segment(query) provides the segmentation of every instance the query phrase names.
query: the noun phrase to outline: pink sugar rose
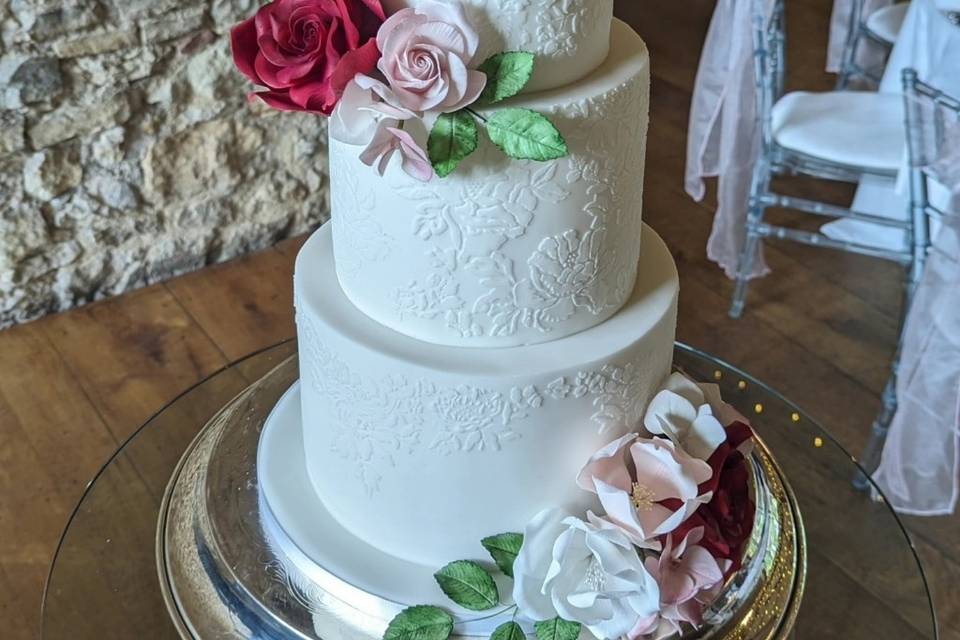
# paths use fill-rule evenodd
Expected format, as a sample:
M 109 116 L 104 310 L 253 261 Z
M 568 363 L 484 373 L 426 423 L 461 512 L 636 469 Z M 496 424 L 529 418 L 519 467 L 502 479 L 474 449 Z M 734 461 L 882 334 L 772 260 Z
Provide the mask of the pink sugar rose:
M 621 528 L 635 544 L 643 548 L 659 550 L 662 546 L 658 538 L 675 530 L 703 504 L 710 500 L 711 494 L 700 495 L 699 484 L 709 481 L 713 473 L 709 464 L 688 454 L 666 438 L 643 439 L 636 434 L 629 434 L 599 450 L 588 462 L 578 475 L 578 485 L 583 489 L 597 494 L 606 513 L 606 519 Z
M 479 39 L 477 33 L 469 23 L 460 4 L 423 1 L 416 9 L 409 8 L 398 11 L 384 23 L 376 38 L 382 57 L 377 66 L 396 95 L 400 105 L 418 113 L 429 111 L 444 113 L 454 112 L 475 102 L 485 87 L 487 79 L 483 72 L 469 69 L 477 50 Z
M 381 123 L 368 147 L 363 151 L 360 157 L 361 161 L 370 166 L 377 164 L 378 173 L 383 176 L 394 153 L 399 151 L 402 159 L 401 167 L 406 173 L 415 179 L 425 182 L 430 181 L 434 175 L 434 171 L 427 155 L 414 140 L 410 134 L 394 126 L 398 122 L 384 119 Z
M 234 61 L 238 69 L 253 82 L 269 89 L 254 94 L 272 107 L 282 110 L 319 112 L 328 115 L 332 112 L 348 82 L 358 73 L 370 73 L 375 67 L 380 56 L 375 35 L 386 18 L 380 0 L 275 0 L 259 9 L 255 16 L 235 26 L 231 31 L 231 42 Z

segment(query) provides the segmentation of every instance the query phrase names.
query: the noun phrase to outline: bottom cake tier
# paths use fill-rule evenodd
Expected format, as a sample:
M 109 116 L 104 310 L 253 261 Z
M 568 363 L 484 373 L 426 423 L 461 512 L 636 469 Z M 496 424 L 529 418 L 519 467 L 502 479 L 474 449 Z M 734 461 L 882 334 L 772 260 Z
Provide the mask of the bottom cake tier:
M 395 557 L 436 568 L 455 558 L 482 558 L 486 554 L 479 540 L 494 533 L 518 530 L 543 508 L 558 507 L 579 513 L 593 506 L 594 495 L 569 489 L 587 455 L 637 426 L 649 401 L 670 372 L 676 321 L 678 278 L 673 258 L 657 234 L 645 226 L 637 281 L 631 299 L 619 313 L 601 325 L 553 342 L 514 348 L 476 349 L 433 345 L 398 334 L 367 317 L 353 306 L 340 289 L 335 275 L 330 229 L 326 224 L 306 243 L 296 263 L 295 294 L 299 343 L 305 466 L 314 490 L 331 516 L 354 536 Z
M 489 638 L 491 630 L 513 618 L 531 635 L 534 626 L 509 608 L 511 590 L 497 574 L 504 606 L 485 612 L 466 611 L 445 600 L 432 574 L 437 568 L 405 563 L 356 539 L 331 518 L 314 493 L 303 456 L 297 357 L 285 361 L 238 396 L 210 421 L 184 455 L 165 493 L 158 522 L 157 553 L 161 589 L 182 638 L 337 640 L 380 640 L 399 613 L 413 604 L 436 603 L 455 616 L 454 637 Z M 756 508 L 750 539 L 744 544 L 741 569 L 729 577 L 721 591 L 703 613 L 703 625 L 697 630 L 685 629 L 682 637 L 703 640 L 787 640 L 791 635 L 804 589 L 806 546 L 801 518 L 786 479 L 761 440 L 755 437 L 752 453 L 747 456 L 751 499 Z M 790 429 L 768 416 L 765 429 Z
M 535 622 L 514 609 L 511 578 L 492 570 L 500 595 L 501 603 L 482 612 L 468 610 L 443 597 L 434 575 L 438 568 L 402 561 L 354 537 L 333 518 L 313 492 L 304 463 L 296 459 L 303 447 L 300 402 L 301 384 L 293 384 L 264 420 L 256 457 L 256 475 L 259 481 L 259 536 L 267 548 L 261 551 L 275 571 L 309 610 L 316 612 L 307 623 L 316 637 L 325 640 L 381 640 L 389 622 L 409 607 L 437 601 L 454 618 L 453 638 L 488 638 L 502 625 L 514 620 L 526 636 L 535 637 Z M 756 508 L 750 535 L 743 545 L 741 568 L 730 575 L 705 608 L 700 629 L 685 627 L 678 633 L 669 635 L 670 639 L 693 638 L 721 640 L 778 640 L 785 638 L 801 594 L 804 558 L 802 526 L 782 473 L 761 440 L 755 438 L 752 452 L 745 461 L 751 502 Z M 598 640 L 584 630 L 580 640 Z M 664 637 L 653 634 L 641 640 Z M 568 491 L 576 492 L 573 482 Z

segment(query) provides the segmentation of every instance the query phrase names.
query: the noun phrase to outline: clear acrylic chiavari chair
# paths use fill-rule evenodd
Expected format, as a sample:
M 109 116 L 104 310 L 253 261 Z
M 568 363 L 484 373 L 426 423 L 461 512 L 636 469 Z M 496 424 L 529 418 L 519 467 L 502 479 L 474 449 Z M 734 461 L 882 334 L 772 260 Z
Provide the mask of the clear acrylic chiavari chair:
M 828 180 L 855 183 L 868 174 L 894 180 L 902 164 L 905 141 L 902 99 L 897 95 L 858 91 L 794 92 L 784 95 L 785 53 L 784 0 L 777 0 L 768 14 L 759 9 L 754 12 L 754 63 L 757 87 L 758 116 L 761 133 L 761 149 L 753 172 L 743 250 L 740 255 L 730 315 L 735 318 L 742 315 L 751 274 L 762 241 L 769 238 L 789 240 L 809 245 L 835 249 L 894 261 L 909 268 L 915 256 L 908 242 L 900 250 L 891 250 L 860 243 L 835 240 L 820 233 L 770 224 L 764 218 L 769 207 L 781 207 L 833 219 L 846 218 L 900 229 L 910 235 L 913 221 L 892 219 L 820 201 L 778 193 L 770 185 L 774 176 L 799 175 Z

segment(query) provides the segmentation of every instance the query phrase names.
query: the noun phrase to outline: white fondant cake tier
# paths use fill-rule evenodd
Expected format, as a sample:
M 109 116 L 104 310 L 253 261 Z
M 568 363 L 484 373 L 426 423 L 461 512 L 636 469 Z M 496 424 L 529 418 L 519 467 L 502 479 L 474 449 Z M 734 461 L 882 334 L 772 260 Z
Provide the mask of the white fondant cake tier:
M 537 54 L 537 68 L 526 90 L 531 91 L 554 88 L 574 82 L 598 67 L 606 57 L 609 49 L 610 26 L 613 15 L 613 0 L 439 0 L 450 3 L 462 3 L 467 11 L 468 17 L 480 35 L 480 45 L 475 62 L 478 64 L 490 56 L 505 51 L 527 51 Z M 405 7 L 416 7 L 425 0 L 384 0 L 388 14 Z
M 295 280 L 306 466 L 317 493 L 331 514 L 357 537 L 398 558 L 437 567 L 459 558 L 483 558 L 482 536 L 519 529 L 543 507 L 565 507 L 576 513 L 592 506 L 592 495 L 570 489 L 586 456 L 638 424 L 650 399 L 670 370 L 675 329 L 678 282 L 675 265 L 665 245 L 650 228 L 642 228 L 645 241 L 633 294 L 621 311 L 603 324 L 556 342 L 514 348 L 470 349 L 429 344 L 401 335 L 373 321 L 352 305 L 337 285 L 331 249 L 331 229 L 328 223 L 307 242 L 297 259 Z
M 567 88 L 531 95 L 510 104 L 549 114 L 568 141 L 570 157 L 544 163 L 510 160 L 487 140 L 451 176 L 426 183 L 414 181 L 393 162 L 382 179 L 359 160 L 361 148 L 330 139 L 331 199 L 337 274 L 344 292 L 355 305 L 373 319 L 401 333 L 435 344 L 480 347 L 516 346 L 555 340 L 599 324 L 614 314 L 631 294 L 640 247 L 641 207 L 649 96 L 649 58 L 643 41 L 624 23 L 614 22 L 610 56 L 591 76 Z M 416 138 L 426 140 L 426 132 L 410 127 Z
M 260 493 L 261 525 L 277 558 L 284 562 L 287 576 L 294 576 L 297 583 L 308 583 L 323 592 L 325 609 L 334 609 L 340 619 L 358 627 L 359 633 L 354 635 L 330 634 L 316 628 L 318 637 L 381 638 L 389 621 L 406 608 L 435 600 L 438 592 L 434 574 L 439 567 L 403 561 L 355 537 L 334 518 L 315 494 L 302 459 L 303 441 L 299 382 L 281 398 L 264 425 L 258 449 L 257 464 Z M 484 612 L 469 611 L 450 602 L 445 605 L 456 621 L 456 637 L 471 636 L 487 639 L 498 626 L 515 618 L 510 595 L 511 584 L 502 574 L 495 576 L 504 602 L 497 610 Z M 520 619 L 527 631 L 533 632 L 533 623 Z

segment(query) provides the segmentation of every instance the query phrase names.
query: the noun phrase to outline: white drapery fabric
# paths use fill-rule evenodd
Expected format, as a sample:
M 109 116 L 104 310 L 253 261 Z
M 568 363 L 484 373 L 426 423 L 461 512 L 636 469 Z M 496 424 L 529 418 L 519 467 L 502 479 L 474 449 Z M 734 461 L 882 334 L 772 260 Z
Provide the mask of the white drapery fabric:
M 834 0 L 830 28 L 827 58 L 826 71 L 836 73 L 840 71 L 847 42 L 851 35 L 851 28 L 857 28 L 851 22 L 855 4 L 862 0 Z M 862 69 L 874 69 L 881 66 L 886 53 L 882 48 L 871 42 L 862 42 L 858 48 L 856 62 Z M 862 20 L 877 10 L 892 5 L 895 0 L 863 0 Z
M 720 265 L 728 277 L 735 278 L 739 254 L 745 238 L 745 227 L 753 168 L 759 155 L 761 144 L 757 107 L 757 92 L 753 58 L 754 15 L 769 16 L 774 0 L 718 0 L 702 52 L 694 89 L 688 131 L 685 183 L 686 192 L 698 202 L 705 196 L 704 178 L 718 176 L 718 205 L 707 249 L 708 257 Z M 759 277 L 769 272 L 761 250 L 750 277 Z
M 945 217 L 934 240 L 922 280 L 918 287 L 906 324 L 897 387 L 898 406 L 884 448 L 880 465 L 873 477 L 897 511 L 915 515 L 945 515 L 953 512 L 960 496 L 960 126 L 955 113 L 926 104 L 916 108 L 918 126 L 911 136 L 914 161 L 920 166 L 928 166 L 947 202 Z
M 960 467 L 960 226 L 954 218 L 953 224 L 943 224 L 938 235 L 908 319 L 897 385 L 898 407 L 874 478 L 894 509 L 906 514 L 933 516 L 951 514 L 957 505 Z

